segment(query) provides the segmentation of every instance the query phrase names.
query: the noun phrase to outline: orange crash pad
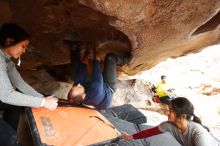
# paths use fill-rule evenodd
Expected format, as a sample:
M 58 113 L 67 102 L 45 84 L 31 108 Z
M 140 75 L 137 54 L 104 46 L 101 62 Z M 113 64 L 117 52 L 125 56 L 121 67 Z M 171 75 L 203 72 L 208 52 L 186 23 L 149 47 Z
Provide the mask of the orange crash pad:
M 83 107 L 58 107 L 55 111 L 51 111 L 47 109 L 43 108 L 35 108 L 29 109 L 28 114 L 27 114 L 30 127 L 35 139 L 35 144 L 38 145 L 45 144 L 43 145 L 64 146 L 81 146 L 90 145 L 117 138 L 119 133 L 117 129 L 102 115 L 96 110 Z M 36 139 L 39 139 L 37 143 Z

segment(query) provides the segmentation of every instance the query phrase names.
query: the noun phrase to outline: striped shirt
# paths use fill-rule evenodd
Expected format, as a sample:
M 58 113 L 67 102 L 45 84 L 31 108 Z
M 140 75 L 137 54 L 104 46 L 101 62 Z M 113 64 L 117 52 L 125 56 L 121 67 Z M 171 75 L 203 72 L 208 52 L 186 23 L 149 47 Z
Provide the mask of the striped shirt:
M 14 63 L 11 59 L 9 55 L 5 53 L 1 47 L 0 48 L 0 100 L 4 103 L 10 104 L 13 105 L 21 106 L 36 107 L 40 107 L 43 101 L 43 95 L 39 93 L 24 81 L 17 70 Z M 14 88 L 14 87 L 18 89 L 20 92 L 16 91 Z

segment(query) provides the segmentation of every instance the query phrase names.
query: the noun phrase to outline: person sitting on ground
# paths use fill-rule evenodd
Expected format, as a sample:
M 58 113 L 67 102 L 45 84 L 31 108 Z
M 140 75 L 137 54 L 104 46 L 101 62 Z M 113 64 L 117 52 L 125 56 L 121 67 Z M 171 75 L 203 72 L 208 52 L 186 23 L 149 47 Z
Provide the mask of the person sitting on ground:
M 0 110 L 4 110 L 3 119 L 16 130 L 17 128 L 21 107 L 18 106 L 37 107 L 44 107 L 52 110 L 56 109 L 57 105 L 57 99 L 51 96 L 45 97 L 34 89 L 23 80 L 16 68 L 15 64 L 12 59 L 18 60 L 19 66 L 21 57 L 28 48 L 29 42 L 29 34 L 23 29 L 17 25 L 12 23 L 4 23 L 0 29 Z M 17 88 L 20 91 L 16 91 Z
M 171 95 L 173 94 L 172 91 L 170 84 L 166 81 L 166 77 L 167 76 L 163 75 L 161 77 L 161 82 L 157 85 L 155 90 L 157 95 L 159 98 L 160 102 L 164 103 L 165 104 L 169 104 L 169 103 L 173 98 Z
M 90 78 L 90 81 L 86 80 L 87 79 L 86 70 L 88 63 L 88 53 L 86 53 L 83 57 L 81 61 L 80 58 L 80 49 L 78 48 L 77 47 L 72 55 L 75 59 L 74 63 L 76 68 L 73 71 L 75 75 L 74 82 L 75 83 L 71 89 L 68 94 L 68 99 L 70 103 L 77 105 L 81 104 L 81 103 L 94 106 L 98 109 L 105 109 L 109 107 L 110 107 L 112 100 L 113 94 L 116 90 L 116 81 L 117 83 L 116 75 L 117 77 L 116 70 L 116 66 L 122 66 L 128 63 L 129 56 L 128 55 L 124 58 L 120 57 L 115 54 L 111 53 L 109 53 L 105 56 L 103 74 L 102 73 L 100 66 L 100 56 L 97 50 L 97 48 L 93 49 L 93 61 L 92 74 Z
M 147 129 L 145 130 L 132 135 L 130 135 L 126 133 L 123 134 L 123 138 L 127 140 L 146 138 L 166 132 L 170 132 L 171 134 L 181 145 L 186 146 L 220 146 L 220 144 L 219 140 L 214 137 L 209 133 L 209 129 L 201 124 L 201 120 L 194 114 L 194 107 L 190 101 L 187 98 L 183 97 L 178 97 L 170 101 L 169 106 L 168 113 L 168 121 L 163 122 L 157 126 L 153 128 Z

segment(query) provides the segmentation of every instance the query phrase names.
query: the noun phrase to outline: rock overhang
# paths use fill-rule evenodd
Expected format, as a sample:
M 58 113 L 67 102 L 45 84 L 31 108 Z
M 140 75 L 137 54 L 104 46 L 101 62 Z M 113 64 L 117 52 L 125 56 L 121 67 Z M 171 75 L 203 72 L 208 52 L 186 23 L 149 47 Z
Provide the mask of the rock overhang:
M 63 0 L 59 1 L 55 0 L 30 1 L 26 0 L 21 0 L 16 2 L 6 1 L 2 1 L 1 5 L 4 18 L 0 23 L 8 22 L 8 21 L 17 23 L 28 30 L 32 37 L 31 42 L 34 47 L 32 53 L 27 54 L 22 58 L 25 60 L 22 69 L 29 69 L 44 65 L 49 66 L 62 65 L 70 63 L 70 51 L 63 43 L 63 38 L 69 33 L 77 33 L 80 38 L 86 43 L 91 42 L 98 42 L 104 52 L 110 50 L 122 53 L 127 52 L 131 52 L 132 58 L 128 65 L 121 69 L 128 74 L 134 74 L 140 71 L 147 69 L 168 58 L 175 58 L 193 52 L 200 51 L 203 47 L 220 42 L 220 1 L 214 0 L 183 1 L 179 0 L 175 1 L 171 0 L 165 1 L 159 0 L 148 1 L 130 0 L 124 1 L 112 0 L 100 1 L 92 0 L 88 1 L 82 0 L 76 1 Z

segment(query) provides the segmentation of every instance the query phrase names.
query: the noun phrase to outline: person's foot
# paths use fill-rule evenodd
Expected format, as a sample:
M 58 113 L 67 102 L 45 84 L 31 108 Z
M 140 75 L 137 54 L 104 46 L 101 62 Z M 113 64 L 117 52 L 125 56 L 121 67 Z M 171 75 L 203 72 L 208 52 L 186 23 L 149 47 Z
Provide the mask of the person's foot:
M 117 63 L 115 63 L 119 66 L 124 66 L 122 65 L 128 64 L 131 58 L 131 54 L 130 53 L 126 53 L 123 57 L 116 56 L 119 57 L 117 59 Z

